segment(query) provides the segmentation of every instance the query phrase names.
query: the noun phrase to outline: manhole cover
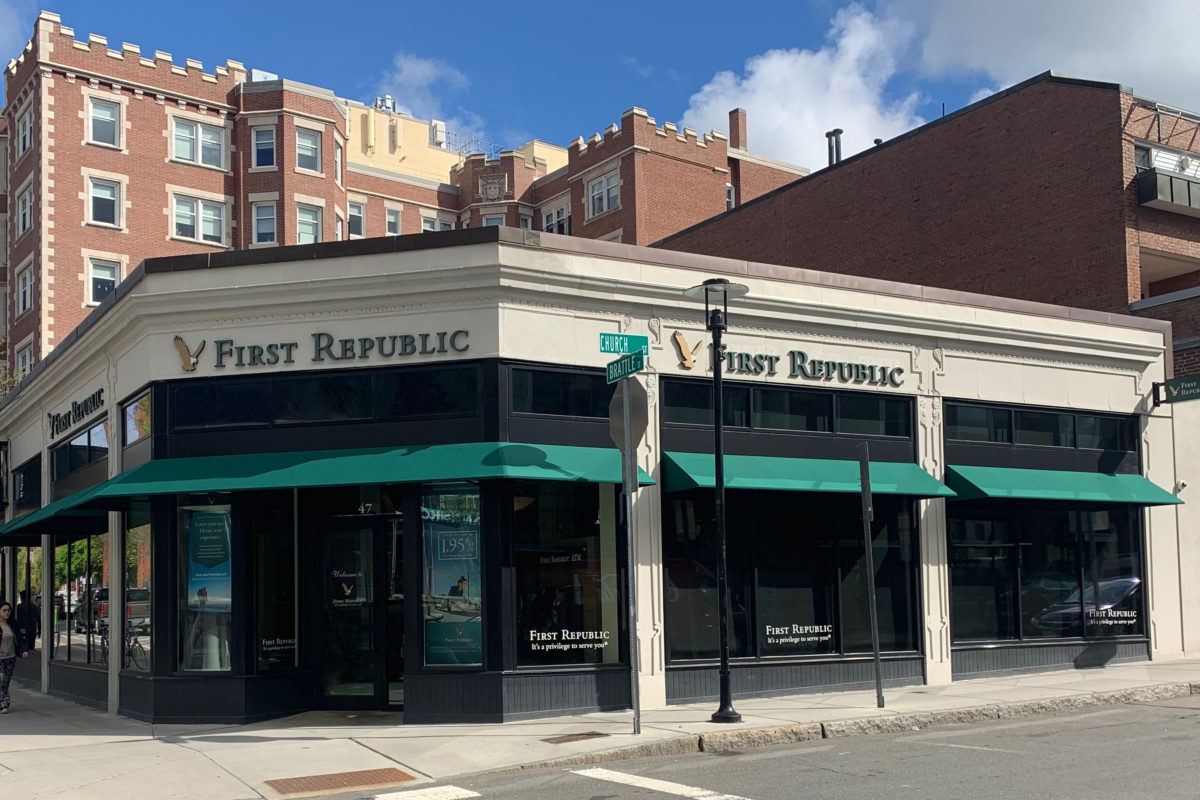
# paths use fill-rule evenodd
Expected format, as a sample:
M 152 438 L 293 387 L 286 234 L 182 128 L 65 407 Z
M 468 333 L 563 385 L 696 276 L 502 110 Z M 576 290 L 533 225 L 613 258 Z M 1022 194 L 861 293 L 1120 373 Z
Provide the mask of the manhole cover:
M 387 788 L 416 780 L 416 776 L 395 768 L 378 769 L 325 774 L 265 781 L 266 785 L 284 797 L 291 798 L 333 793 L 351 790 Z
M 543 739 L 544 742 L 554 744 L 560 744 L 586 740 L 596 738 L 600 738 L 609 736 L 609 734 L 597 732 L 586 732 L 582 733 L 565 735 Z

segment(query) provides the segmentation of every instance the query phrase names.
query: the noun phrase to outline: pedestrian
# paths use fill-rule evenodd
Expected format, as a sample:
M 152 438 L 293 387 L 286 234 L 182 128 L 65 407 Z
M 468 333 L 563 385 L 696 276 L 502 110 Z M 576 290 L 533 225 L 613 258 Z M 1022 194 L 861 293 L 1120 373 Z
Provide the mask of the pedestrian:
M 18 625 L 14 617 L 14 609 L 10 602 L 1 602 L 0 607 L 0 714 L 8 714 L 11 702 L 9 690 L 17 656 L 28 657 L 30 651 L 26 648 L 24 632 Z

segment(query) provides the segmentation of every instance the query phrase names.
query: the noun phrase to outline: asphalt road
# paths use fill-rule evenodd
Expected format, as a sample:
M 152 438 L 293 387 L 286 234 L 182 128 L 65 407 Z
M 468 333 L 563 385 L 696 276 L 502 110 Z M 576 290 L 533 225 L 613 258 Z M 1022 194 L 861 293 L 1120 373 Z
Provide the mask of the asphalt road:
M 435 787 L 375 795 L 378 800 L 451 800 L 479 797 L 489 800 L 611 800 L 618 798 L 690 797 L 705 800 L 760 800 L 906 798 L 922 800 L 1008 798 L 1200 798 L 1200 694 L 1151 704 L 1102 706 L 1070 714 L 1021 718 L 868 737 L 839 739 L 755 749 L 733 754 L 701 754 L 482 776 Z

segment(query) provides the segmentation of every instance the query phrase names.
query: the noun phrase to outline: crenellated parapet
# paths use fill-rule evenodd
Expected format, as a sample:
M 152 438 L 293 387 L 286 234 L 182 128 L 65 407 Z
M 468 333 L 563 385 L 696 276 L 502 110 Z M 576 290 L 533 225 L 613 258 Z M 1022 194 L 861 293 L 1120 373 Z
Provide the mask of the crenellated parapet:
M 620 125 L 610 124 L 600 133 L 595 133 L 590 138 L 577 137 L 568 146 L 569 158 L 572 164 L 583 166 L 588 163 L 599 161 L 632 147 L 682 160 L 723 169 L 727 165 L 728 139 L 725 134 L 715 131 L 699 134 L 691 128 L 679 128 L 673 123 L 665 122 L 660 126 L 643 108 L 633 107 L 622 113 Z

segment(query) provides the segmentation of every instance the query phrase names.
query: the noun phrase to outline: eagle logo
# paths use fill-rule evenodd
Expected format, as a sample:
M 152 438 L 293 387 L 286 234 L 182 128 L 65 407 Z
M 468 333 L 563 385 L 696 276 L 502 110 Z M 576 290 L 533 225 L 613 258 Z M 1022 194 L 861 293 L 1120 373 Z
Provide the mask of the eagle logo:
M 694 358 L 701 349 L 704 343 L 703 338 L 693 349 L 680 332 L 676 331 L 673 335 L 673 339 L 679 351 L 681 366 L 687 369 L 693 369 L 695 365 Z
M 354 591 L 354 584 L 348 584 L 344 582 L 341 582 L 341 587 L 346 597 L 350 597 Z
M 189 348 L 181 336 L 175 335 L 173 341 L 180 358 L 183 371 L 188 372 L 194 372 L 197 366 L 199 356 L 203 351 L 206 343 L 203 339 L 197 348 L 193 353 Z

